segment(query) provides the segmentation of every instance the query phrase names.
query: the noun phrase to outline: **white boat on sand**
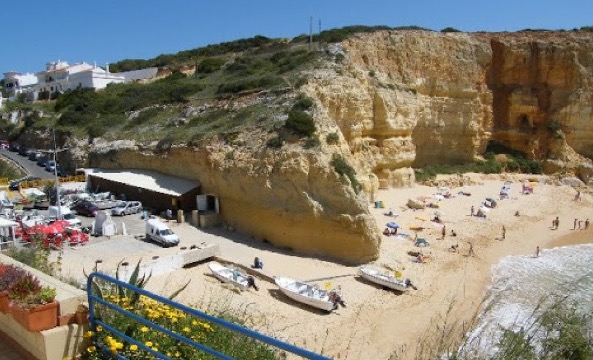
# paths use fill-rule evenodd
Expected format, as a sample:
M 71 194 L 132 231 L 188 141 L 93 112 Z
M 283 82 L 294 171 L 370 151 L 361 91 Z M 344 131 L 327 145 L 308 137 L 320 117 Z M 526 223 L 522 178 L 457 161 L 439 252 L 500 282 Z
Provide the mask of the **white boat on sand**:
M 398 277 L 383 271 L 368 267 L 360 267 L 359 270 L 359 274 L 362 278 L 379 285 L 398 291 L 405 292 L 412 288 L 416 289 L 409 279 Z
M 317 286 L 289 278 L 283 277 L 276 277 L 275 280 L 281 291 L 283 293 L 288 297 L 298 302 L 300 302 L 316 308 L 330 312 L 336 308 L 338 303 L 344 307 L 345 305 L 339 293 L 334 290 L 329 291 L 322 289 Z
M 251 286 L 258 290 L 254 282 L 253 278 L 240 271 L 239 269 L 235 269 L 223 266 L 223 265 L 215 261 L 208 263 L 208 266 L 214 276 L 221 281 L 225 283 L 229 283 L 237 287 L 242 291 L 247 290 Z

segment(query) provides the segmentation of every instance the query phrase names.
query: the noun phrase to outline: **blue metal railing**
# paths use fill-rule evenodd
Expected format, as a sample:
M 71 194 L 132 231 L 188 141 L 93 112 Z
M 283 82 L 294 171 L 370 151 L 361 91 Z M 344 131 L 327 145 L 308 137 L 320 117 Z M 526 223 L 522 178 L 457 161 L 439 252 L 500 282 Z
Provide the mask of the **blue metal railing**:
M 239 334 L 262 342 L 271 346 L 311 360 L 332 360 L 319 354 L 318 354 L 278 340 L 241 326 L 207 314 L 145 290 L 98 272 L 93 272 L 87 277 L 87 291 L 89 303 L 89 327 L 95 334 L 99 325 L 112 334 L 130 343 L 160 359 L 172 360 L 171 358 L 160 352 L 151 348 L 142 342 L 128 336 L 107 323 L 97 318 L 95 312 L 95 305 L 100 304 L 114 311 L 192 347 L 220 359 L 233 360 L 235 359 L 207 346 L 168 329 L 102 298 L 93 293 L 93 284 L 95 277 L 107 282 L 134 292 L 139 296 L 142 295 L 181 311 L 197 318 L 202 319 Z M 104 344 L 99 343 L 94 344 L 103 351 L 107 350 Z M 124 355 L 115 354 L 118 360 L 128 360 Z

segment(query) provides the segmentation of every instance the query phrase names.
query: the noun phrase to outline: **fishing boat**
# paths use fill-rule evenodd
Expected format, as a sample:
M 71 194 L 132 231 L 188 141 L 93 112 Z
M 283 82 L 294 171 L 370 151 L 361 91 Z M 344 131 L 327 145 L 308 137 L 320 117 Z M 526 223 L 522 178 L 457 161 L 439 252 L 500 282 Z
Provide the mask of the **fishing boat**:
M 413 286 L 409 279 L 406 279 L 402 277 L 397 277 L 388 273 L 373 268 L 367 267 L 360 267 L 359 270 L 359 275 L 364 279 L 379 285 L 398 291 L 405 292 L 414 287 Z
M 289 278 L 283 277 L 276 277 L 275 282 L 286 296 L 296 301 L 325 311 L 330 312 L 336 308 L 338 303 L 345 306 L 339 294 L 335 290 L 329 291 L 321 289 L 317 286 Z
M 208 262 L 208 266 L 214 276 L 221 281 L 225 283 L 229 283 L 237 287 L 243 292 L 249 288 L 250 284 L 249 276 L 245 274 L 238 269 L 235 269 L 223 266 L 224 265 L 214 261 L 209 263 Z

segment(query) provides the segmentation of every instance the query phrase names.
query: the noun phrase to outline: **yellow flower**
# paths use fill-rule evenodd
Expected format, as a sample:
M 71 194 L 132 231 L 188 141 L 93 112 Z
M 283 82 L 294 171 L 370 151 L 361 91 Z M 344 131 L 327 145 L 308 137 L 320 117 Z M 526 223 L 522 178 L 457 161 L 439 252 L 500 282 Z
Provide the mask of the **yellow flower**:
M 154 351 L 158 351 L 158 349 L 159 348 L 155 347 L 150 348 Z
M 94 346 L 91 346 L 87 347 L 86 351 L 90 353 L 92 353 L 96 352 L 96 347 Z
M 102 326 L 97 326 L 96 331 L 98 332 L 102 332 L 103 330 Z
M 117 350 L 115 346 L 111 346 L 110 349 L 111 352 L 113 353 L 117 353 Z
M 145 342 L 145 345 L 148 347 L 152 347 L 153 345 L 154 344 L 150 341 L 146 341 L 148 342 Z
M 140 331 L 143 332 L 147 332 L 149 330 L 148 327 L 145 326 L 141 328 Z
M 94 334 L 94 332 L 89 330 L 90 331 L 86 331 L 84 335 L 84 337 L 89 338 L 93 336 Z
M 117 350 L 123 349 L 123 343 L 119 342 L 115 342 L 115 344 L 114 345 Z
M 129 349 L 132 351 L 134 351 L 138 350 L 138 346 L 134 344 L 130 345 Z
M 186 326 L 186 327 L 183 328 L 182 331 L 188 333 L 186 332 L 190 332 L 190 328 Z

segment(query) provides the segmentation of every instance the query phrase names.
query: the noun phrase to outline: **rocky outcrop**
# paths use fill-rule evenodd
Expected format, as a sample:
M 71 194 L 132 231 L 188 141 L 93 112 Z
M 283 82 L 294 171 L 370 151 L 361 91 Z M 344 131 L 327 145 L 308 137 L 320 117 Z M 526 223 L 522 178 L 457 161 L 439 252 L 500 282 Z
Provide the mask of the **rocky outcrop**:
M 91 166 L 148 168 L 200 181 L 205 192 L 217 194 L 221 200 L 221 215 L 225 223 L 258 239 L 301 252 L 332 257 L 350 263 L 359 263 L 377 258 L 380 239 L 379 230 L 368 213 L 367 206 L 377 188 L 409 185 L 414 182 L 413 168 L 427 165 L 469 162 L 484 154 L 488 145 L 494 143 L 546 162 L 546 171 L 571 172 L 586 180 L 593 175 L 593 127 L 592 116 L 593 34 L 583 32 L 499 33 L 439 33 L 423 31 L 381 31 L 353 37 L 331 50 L 344 55 L 314 70 L 302 90 L 317 102 L 314 115 L 321 144 L 315 151 L 307 150 L 297 143 L 284 146 L 281 150 L 269 150 L 262 139 L 256 146 L 239 146 L 213 140 L 204 145 L 183 147 L 153 144 L 143 148 L 135 144 L 118 142 L 119 149 L 106 151 L 96 143 L 90 144 Z M 356 195 L 345 179 L 340 179 L 330 164 L 332 154 L 340 154 L 356 171 L 364 193 Z M 269 134 L 243 133 L 250 140 L 269 138 Z M 338 141 L 325 142 L 329 134 Z
M 363 178 L 376 179 L 376 186 L 400 186 L 414 181 L 411 167 L 439 164 L 467 162 L 484 153 L 489 143 L 495 143 L 523 153 L 529 157 L 548 161 L 547 170 L 568 169 L 583 176 L 591 166 L 589 158 L 593 157 L 592 91 L 590 81 L 593 70 L 593 34 L 578 32 L 554 33 L 438 33 L 423 31 L 382 31 L 353 38 L 341 44 L 346 61 L 332 71 L 320 70 L 306 87 L 308 93 L 319 99 L 321 107 L 319 120 L 328 124 L 327 132 L 338 131 L 343 135 L 343 145 L 349 148 Z
M 110 168 L 145 168 L 200 181 L 204 193 L 216 194 L 220 200 L 221 217 L 226 224 L 257 239 L 269 242 L 279 247 L 313 255 L 329 257 L 347 263 L 356 264 L 369 261 L 377 257 L 380 243 L 379 231 L 360 196 L 356 195 L 350 186 L 343 184 L 330 165 L 328 156 L 314 152 L 302 151 L 273 151 L 249 152 L 221 143 L 214 142 L 207 146 L 198 148 L 184 147 L 174 147 L 161 154 L 136 148 L 118 151 L 92 152 L 91 166 Z

